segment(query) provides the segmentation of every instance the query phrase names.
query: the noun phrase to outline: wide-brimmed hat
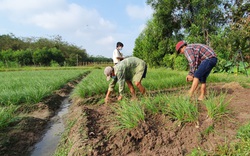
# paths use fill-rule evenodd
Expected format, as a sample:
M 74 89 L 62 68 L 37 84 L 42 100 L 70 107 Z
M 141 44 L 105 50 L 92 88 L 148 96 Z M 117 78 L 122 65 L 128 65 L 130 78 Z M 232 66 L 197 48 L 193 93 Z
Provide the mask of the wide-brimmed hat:
M 104 73 L 107 78 L 107 81 L 109 81 L 112 75 L 111 75 L 113 71 L 113 67 L 109 66 L 104 69 Z
M 176 51 L 179 52 L 180 48 L 184 45 L 186 45 L 186 42 L 184 41 L 179 41 L 176 45 Z

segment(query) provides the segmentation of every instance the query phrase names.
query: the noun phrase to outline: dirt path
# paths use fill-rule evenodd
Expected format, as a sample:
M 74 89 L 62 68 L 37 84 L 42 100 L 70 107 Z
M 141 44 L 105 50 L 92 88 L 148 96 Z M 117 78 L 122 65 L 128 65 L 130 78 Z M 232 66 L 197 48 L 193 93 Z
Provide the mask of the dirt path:
M 210 86 L 208 89 L 213 90 L 218 93 L 227 91 L 227 99 L 232 98 L 228 107 L 231 112 L 230 115 L 223 117 L 222 120 L 217 121 L 213 121 L 207 117 L 207 112 L 201 103 L 200 106 L 200 128 L 197 129 L 193 123 L 188 123 L 181 126 L 164 115 L 146 116 L 145 122 L 140 123 L 137 128 L 130 130 L 121 130 L 114 132 L 113 129 L 113 113 L 110 105 L 96 105 L 93 101 L 93 97 L 87 101 L 76 104 L 71 107 L 70 119 L 78 118 L 77 123 L 71 130 L 70 140 L 74 140 L 74 144 L 70 151 L 69 155 L 125 155 L 133 156 L 144 155 L 185 155 L 191 152 L 195 148 L 201 148 L 212 153 L 216 150 L 217 145 L 221 145 L 236 140 L 235 135 L 239 127 L 249 122 L 250 118 L 250 106 L 249 97 L 250 89 L 244 89 L 237 83 L 231 83 L 227 84 L 219 84 Z M 209 128 L 213 128 L 212 133 L 208 133 Z

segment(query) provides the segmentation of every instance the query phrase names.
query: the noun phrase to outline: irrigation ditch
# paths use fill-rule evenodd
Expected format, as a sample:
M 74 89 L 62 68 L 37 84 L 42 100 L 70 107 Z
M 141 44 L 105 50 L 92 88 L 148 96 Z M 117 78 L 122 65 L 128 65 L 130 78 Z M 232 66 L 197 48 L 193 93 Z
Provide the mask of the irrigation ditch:
M 74 87 L 87 75 L 91 72 L 87 71 L 82 75 L 64 85 L 61 89 L 54 91 L 52 95 L 46 97 L 40 102 L 36 104 L 32 105 L 21 105 L 16 112 L 20 116 L 7 127 L 0 130 L 0 155 L 5 156 L 19 156 L 21 155 L 26 156 L 32 155 L 36 156 L 38 155 L 43 156 L 53 155 L 59 142 L 59 141 L 64 130 L 64 115 L 67 114 L 69 107 L 71 103 L 69 96 Z
M 65 130 L 64 121 L 63 117 L 68 113 L 68 109 L 71 103 L 70 104 L 69 99 L 67 96 L 66 99 L 64 99 L 61 105 L 59 110 L 55 113 L 57 114 L 51 118 L 46 132 L 41 139 L 42 140 L 35 144 L 33 149 L 30 153 L 31 156 L 50 156 L 54 154 L 56 150 L 57 146 L 64 131 Z

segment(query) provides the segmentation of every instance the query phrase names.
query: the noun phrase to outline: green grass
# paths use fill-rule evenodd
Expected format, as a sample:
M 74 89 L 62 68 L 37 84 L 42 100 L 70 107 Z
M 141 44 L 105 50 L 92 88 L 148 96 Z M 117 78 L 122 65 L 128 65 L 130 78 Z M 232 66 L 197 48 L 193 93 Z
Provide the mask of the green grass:
M 205 129 L 202 133 L 203 135 L 208 136 L 209 134 L 214 132 L 214 127 L 215 126 L 211 125 Z
M 146 78 L 142 80 L 142 85 L 149 91 L 166 89 L 186 86 L 188 87 L 192 84 L 185 81 L 186 76 L 188 72 L 186 71 L 176 71 L 169 69 L 162 68 L 152 69 L 149 68 L 147 74 Z M 105 76 L 103 72 L 103 68 L 99 69 L 95 69 L 91 70 L 92 72 L 77 86 L 73 92 L 72 97 L 77 97 L 84 98 L 90 96 L 102 94 L 105 94 L 108 88 L 109 82 L 107 81 Z M 238 82 L 245 87 L 250 87 L 250 79 L 244 75 L 243 74 L 239 75 L 236 75 L 224 73 L 211 73 L 209 77 L 208 78 L 208 83 L 229 82 Z M 125 83 L 125 92 L 129 94 L 129 91 L 127 86 Z M 114 92 L 118 93 L 118 85 L 116 85 L 115 90 Z M 138 91 L 136 87 L 134 88 Z
M 239 156 L 246 156 L 250 155 L 250 123 L 249 123 L 245 125 L 239 128 L 239 129 L 236 136 L 239 140 L 238 142 L 235 142 L 221 146 L 219 146 L 217 151 L 216 154 L 219 155 Z
M 5 127 L 9 125 L 8 124 L 15 120 L 16 118 L 15 110 L 16 111 L 18 107 L 19 106 L 11 105 L 7 107 L 0 107 L 0 129 Z
M 100 66 L 104 67 L 108 65 L 111 65 L 109 64 L 92 64 L 94 65 L 86 66 L 73 66 L 69 67 L 71 66 L 56 67 L 52 67 L 48 66 L 44 67 L 40 66 L 42 67 L 36 66 L 26 66 L 14 68 L 0 68 L 0 72 L 5 71 L 30 71 L 51 70 L 90 70 L 100 68 Z
M 39 102 L 45 97 L 52 94 L 52 92 L 60 88 L 65 85 L 69 81 L 75 79 L 80 76 L 87 72 L 87 70 L 42 70 L 38 71 L 18 71 L 0 72 L 0 91 L 1 89 L 0 96 L 0 129 L 5 127 L 16 118 L 19 116 L 15 112 L 18 107 L 23 104 L 29 104 L 31 105 Z
M 236 136 L 239 140 L 236 142 L 229 142 L 223 145 L 218 146 L 216 150 L 211 153 L 210 151 L 210 153 L 200 148 L 197 148 L 193 150 L 192 151 L 188 156 L 205 156 L 209 155 L 220 156 L 218 155 L 225 156 L 246 156 L 250 155 L 250 123 L 249 123 L 245 125 L 239 128 L 239 129 Z M 207 134 L 213 131 L 214 127 L 209 126 L 204 132 L 204 134 Z
M 168 115 L 174 119 L 175 119 L 181 122 L 193 122 L 198 121 L 198 107 L 190 101 L 190 99 L 182 95 L 177 96 L 171 95 L 173 96 L 168 96 L 168 97 L 167 101 L 169 106 L 169 110 Z
M 219 73 L 211 73 L 208 78 L 208 82 L 239 82 L 237 83 L 243 84 L 250 83 L 249 75 L 248 78 L 246 75 L 242 74 L 235 75 L 235 74 Z
M 158 68 L 160 69 L 149 69 L 146 78 L 142 80 L 142 83 L 144 87 L 148 90 L 162 90 L 162 89 L 178 87 L 186 85 L 190 85 L 190 83 L 186 83 L 185 80 L 186 72 L 175 71 L 162 68 Z M 86 97 L 95 95 L 100 94 L 105 94 L 108 88 L 109 82 L 107 81 L 105 76 L 103 72 L 104 69 L 94 69 L 74 90 L 71 97 L 73 98 L 76 97 L 84 98 Z M 125 85 L 125 92 L 128 94 L 129 90 L 126 84 Z M 118 85 L 116 85 L 114 92 L 118 92 Z M 136 87 L 134 88 L 138 91 Z
M 240 139 L 246 140 L 250 140 L 250 123 L 249 123 L 245 125 L 240 128 L 237 133 L 237 137 Z
M 149 69 L 147 75 L 148 76 L 144 79 L 143 79 L 142 83 L 148 91 L 149 90 L 158 90 L 168 88 L 172 88 L 181 86 L 186 85 L 188 85 L 188 83 L 186 83 L 185 79 L 187 72 L 179 71 L 175 71 L 168 69 L 161 68 L 157 69 Z
M 165 115 L 168 109 L 167 102 L 166 104 L 167 96 L 160 94 L 156 94 L 158 95 L 149 95 L 141 99 L 140 104 L 141 102 L 147 112 L 153 114 L 164 113 Z
M 229 110 L 227 108 L 228 105 L 230 101 L 226 101 L 226 93 L 221 93 L 217 96 L 216 97 L 215 93 L 210 93 L 207 99 L 203 101 L 207 109 L 208 116 L 212 119 L 216 119 L 217 120 L 221 119 L 223 115 L 227 115 L 225 114 L 229 113 Z
M 156 94 L 158 95 L 144 97 L 137 101 L 131 101 L 125 100 L 119 101 L 119 105 L 115 105 L 113 109 L 116 115 L 114 116 L 117 122 L 116 128 L 119 129 L 129 129 L 134 128 L 140 123 L 138 122 L 144 121 L 146 117 L 150 114 L 164 114 L 169 116 L 174 119 L 179 121 L 180 123 L 189 122 L 196 122 L 198 119 L 198 108 L 190 102 L 191 101 L 183 96 L 178 96 L 178 97 L 172 94 L 171 94 L 167 96 L 164 94 Z
M 14 105 L 25 103 L 29 104 L 36 103 L 40 101 L 45 97 L 51 94 L 55 90 L 60 88 L 69 81 L 72 80 L 86 72 L 86 70 L 42 70 L 40 71 L 18 71 L 4 72 L 0 72 L 0 91 L 1 89 L 0 96 L 0 105 L 4 106 L 13 104 Z
M 59 143 L 58 147 L 53 155 L 54 156 L 67 156 L 69 152 L 73 145 L 73 142 L 70 140 L 69 139 L 67 136 L 69 135 L 71 129 L 74 125 L 76 123 L 76 119 L 72 121 L 68 121 L 66 130 L 64 131 L 62 136 L 61 139 L 60 143 Z
M 103 72 L 103 70 L 99 69 L 94 69 L 96 70 L 92 70 L 92 72 L 85 78 L 81 81 L 73 91 L 71 96 L 72 98 L 77 97 L 84 98 L 88 96 L 91 96 L 99 94 L 104 94 L 108 88 L 108 86 L 109 82 L 105 80 L 107 79 L 106 78 Z
M 120 101 L 118 105 L 114 106 L 113 105 L 113 109 L 116 115 L 115 116 L 116 119 L 118 123 L 115 129 L 131 129 L 137 127 L 140 121 L 144 121 L 145 117 L 145 115 L 144 110 L 142 106 L 139 102 L 135 101 L 127 102 L 129 101 L 123 100 L 121 101 Z
M 54 90 L 58 89 L 71 80 L 88 71 L 91 71 L 77 86 L 72 93 L 71 97 L 85 98 L 85 97 L 97 95 L 101 95 L 105 96 L 109 83 L 103 73 L 103 67 L 72 68 L 70 67 L 57 68 L 52 67 L 50 68 L 32 68 L 12 69 L 14 71 L 0 72 L 0 90 L 1 88 L 0 97 L 0 123 L 0 127 L 4 127 L 15 118 L 15 111 L 18 105 L 25 103 L 33 104 L 39 102 L 44 97 L 51 94 Z M 198 112 L 196 104 L 192 104 L 189 100 L 182 95 L 177 96 L 173 94 L 164 93 L 166 94 L 156 93 L 158 94 L 143 97 L 138 101 L 131 102 L 126 99 L 122 100 L 114 108 L 118 128 L 127 129 L 136 127 L 140 122 L 145 120 L 147 113 L 154 114 L 159 114 L 159 113 L 171 116 L 172 118 L 181 122 L 193 122 L 197 120 Z M 147 91 L 160 91 L 165 89 L 181 87 L 185 86 L 190 87 L 191 83 L 186 83 L 185 78 L 188 72 L 186 71 L 175 71 L 163 68 L 159 68 L 157 69 L 148 69 L 147 77 L 141 82 Z M 238 82 L 245 87 L 249 87 L 250 79 L 244 75 L 235 75 L 224 73 L 211 73 L 208 79 L 208 83 L 215 82 Z M 212 98 L 211 101 L 207 101 L 210 117 L 214 118 L 219 117 L 225 113 L 227 104 L 222 94 L 221 96 Z M 249 144 L 249 139 L 245 139 L 239 138 L 243 141 L 239 145 L 246 151 Z M 233 150 L 236 151 L 240 150 L 239 146 L 234 145 Z M 59 151 L 59 155 L 66 153 L 68 149 Z M 129 91 L 125 84 L 125 90 L 128 95 Z M 118 93 L 118 84 L 115 88 L 115 92 Z M 208 133 L 212 130 L 208 129 Z M 70 141 L 68 146 L 71 146 Z
M 203 151 L 203 150 L 199 148 L 195 148 L 195 150 L 194 148 L 190 154 L 187 154 L 187 156 L 207 156 L 208 155 L 206 151 Z

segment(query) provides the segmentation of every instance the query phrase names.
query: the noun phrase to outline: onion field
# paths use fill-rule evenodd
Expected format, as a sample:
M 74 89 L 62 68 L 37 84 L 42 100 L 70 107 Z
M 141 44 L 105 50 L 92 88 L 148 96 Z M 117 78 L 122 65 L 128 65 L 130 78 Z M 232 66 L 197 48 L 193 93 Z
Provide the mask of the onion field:
M 159 69 L 149 69 L 145 79 L 142 80 L 142 85 L 149 91 L 160 91 L 164 89 L 174 88 L 179 87 L 189 86 L 192 84 L 186 82 L 185 79 L 188 72 L 186 71 L 176 71 L 169 69 L 161 68 L 157 68 Z M 109 82 L 106 81 L 106 77 L 103 73 L 103 69 L 95 69 L 85 78 L 78 85 L 74 90 L 72 94 L 72 97 L 78 97 L 82 98 L 100 94 L 105 94 L 106 90 L 107 92 Z M 210 82 L 214 83 L 219 82 L 230 82 L 235 81 L 240 83 L 243 85 L 246 83 L 250 83 L 250 79 L 247 79 L 245 75 L 232 75 L 221 73 L 215 74 L 217 73 L 212 73 L 208 78 L 207 82 L 210 83 Z M 125 84 L 126 92 L 129 93 L 129 91 L 126 85 Z M 118 86 L 117 85 L 114 92 L 118 92 Z M 137 89 L 136 86 L 135 89 Z
M 69 81 L 77 78 L 84 74 L 88 70 L 41 70 L 37 71 L 16 71 L 0 72 L 0 91 L 1 89 L 0 96 L 0 128 L 6 126 L 15 116 L 15 111 L 19 106 L 23 104 L 27 104 L 31 105 L 39 102 L 45 97 L 52 94 L 56 90 L 60 88 L 65 85 Z
M 30 104 L 39 102 L 42 98 L 46 96 L 51 94 L 54 90 L 58 89 L 68 82 L 69 81 L 81 75 L 87 71 L 81 70 L 44 70 L 40 71 L 26 71 L 4 72 L 0 72 L 0 81 L 2 82 L 0 85 L 0 104 L 3 106 L 12 105 L 10 104 L 17 105 L 22 103 L 26 103 Z
M 140 124 L 148 124 L 154 128 L 154 118 L 162 116 L 171 119 L 168 123 L 174 124 L 169 127 L 176 125 L 180 126 L 199 123 L 201 114 L 208 117 L 212 120 L 224 119 L 225 115 L 229 115 L 228 106 L 230 101 L 226 98 L 227 90 L 218 89 L 219 94 L 213 93 L 213 89 L 210 89 L 208 99 L 203 102 L 203 106 L 206 111 L 202 112 L 197 106 L 199 102 L 187 99 L 186 94 L 191 85 L 185 81 L 188 71 L 176 71 L 164 68 L 149 68 L 145 79 L 142 80 L 142 84 L 146 89 L 146 96 L 138 96 L 138 100 L 130 101 L 130 94 L 127 86 L 125 83 L 125 100 L 112 102 L 107 105 L 104 104 L 105 94 L 108 88 L 109 83 L 106 78 L 103 72 L 103 68 L 90 68 L 66 70 L 65 69 L 41 70 L 9 71 L 0 72 L 0 91 L 0 130 L 9 126 L 21 117 L 17 110 L 22 106 L 31 106 L 43 101 L 44 98 L 49 96 L 72 80 L 82 78 L 80 82 L 75 86 L 70 95 L 73 102 L 72 109 L 76 109 L 70 115 L 74 116 L 72 121 L 66 121 L 73 124 L 67 128 L 75 128 L 77 130 L 81 129 L 81 135 L 88 136 L 86 129 L 96 126 L 93 130 L 98 131 L 105 125 L 107 129 L 120 130 L 131 130 L 139 128 Z M 246 75 L 235 75 L 223 73 L 211 73 L 207 81 L 208 86 L 222 83 L 224 84 L 234 82 L 239 84 L 245 88 L 249 88 L 250 80 Z M 73 146 L 70 141 L 71 137 L 70 131 L 66 131 L 62 143 L 58 148 L 56 155 L 60 155 L 69 154 L 64 150 L 69 150 Z M 201 125 L 205 133 L 212 133 L 214 126 L 205 127 Z M 92 102 L 78 103 L 80 99 L 89 99 L 96 99 Z M 118 85 L 116 85 L 114 94 L 118 96 Z M 76 127 L 87 123 L 91 123 L 86 127 Z M 164 125 L 165 119 L 159 122 L 159 126 Z M 84 139 L 86 142 L 79 142 L 89 144 L 91 140 Z M 113 147 L 113 140 L 109 140 L 109 145 Z M 110 134 L 102 133 L 104 139 Z M 75 116 L 78 109 L 81 116 Z M 111 117 L 113 122 L 105 121 Z M 108 148 L 103 148 L 103 152 L 105 153 Z M 159 131 L 165 132 L 163 127 Z M 81 121 L 75 121 L 82 118 L 85 118 Z M 81 149 L 86 153 L 87 149 Z M 165 148 L 162 145 L 158 147 Z M 114 95 L 112 98 L 117 99 Z M 98 123 L 103 126 L 96 125 Z M 135 86 L 136 92 L 138 91 Z M 22 107 L 25 109 L 28 107 Z M 120 135 L 126 135 L 125 133 Z M 67 143 L 65 140 L 69 140 Z

